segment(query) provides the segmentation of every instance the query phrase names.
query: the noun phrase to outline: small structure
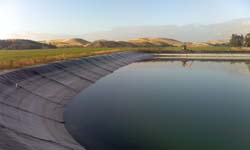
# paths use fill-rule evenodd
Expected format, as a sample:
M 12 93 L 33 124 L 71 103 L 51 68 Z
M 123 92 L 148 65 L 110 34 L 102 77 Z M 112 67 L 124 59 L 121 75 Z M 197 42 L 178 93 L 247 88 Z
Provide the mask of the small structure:
M 182 47 L 183 52 L 184 51 L 188 51 L 187 47 L 187 43 L 184 43 Z
M 183 45 L 183 50 L 187 50 L 187 45 Z

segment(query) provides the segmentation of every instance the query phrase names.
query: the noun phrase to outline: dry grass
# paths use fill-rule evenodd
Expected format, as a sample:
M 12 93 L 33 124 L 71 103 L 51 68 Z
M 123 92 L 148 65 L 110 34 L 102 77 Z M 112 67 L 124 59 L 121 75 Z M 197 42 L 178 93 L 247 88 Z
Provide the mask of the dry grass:
M 119 49 L 100 49 L 102 48 L 96 49 L 77 48 L 69 49 L 65 48 L 63 49 L 56 49 L 36 50 L 0 50 L 0 68 L 1 70 L 6 69 L 20 68 L 21 67 L 50 62 L 64 60 L 74 58 L 90 56 L 118 52 L 123 51 Z

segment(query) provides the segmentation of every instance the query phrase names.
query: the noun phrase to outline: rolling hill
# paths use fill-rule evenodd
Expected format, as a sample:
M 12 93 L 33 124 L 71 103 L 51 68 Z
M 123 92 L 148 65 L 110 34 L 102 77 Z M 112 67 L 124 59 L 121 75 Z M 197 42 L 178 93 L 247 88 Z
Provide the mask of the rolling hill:
M 229 44 L 229 40 L 212 40 L 214 41 L 200 42 L 189 42 L 186 44 L 190 47 L 199 47 L 214 46 L 228 46 Z
M 93 42 L 86 45 L 86 47 L 90 47 L 94 48 L 101 47 L 110 47 L 108 48 L 117 47 L 161 47 L 176 46 L 180 46 L 184 43 L 176 40 L 164 38 L 136 38 L 138 39 L 134 39 L 127 41 L 116 41 L 98 40 Z
M 183 42 L 178 41 L 173 39 L 163 38 L 139 38 L 135 39 L 129 40 L 129 42 L 134 44 L 140 47 L 160 47 L 175 46 L 179 46 L 183 45 Z
M 58 39 L 54 40 L 42 41 L 42 43 L 50 44 L 55 46 L 58 47 L 84 47 L 91 42 L 78 38 L 72 38 L 70 39 Z
M 77 38 L 73 38 L 69 39 L 61 39 L 45 41 L 39 42 L 30 40 L 12 39 L 4 40 L 0 40 L 0 49 L 7 49 L 11 50 L 16 49 L 33 49 L 54 48 L 77 48 L 81 47 L 96 48 L 112 48 L 133 47 L 131 48 L 138 47 L 179 47 L 187 43 L 188 47 L 195 47 L 216 46 L 227 46 L 229 41 L 225 40 L 214 41 L 202 42 L 183 42 L 172 39 L 164 38 L 139 38 L 126 41 L 118 41 L 98 40 L 93 42 L 89 42 L 85 40 Z
M 27 49 L 43 49 L 52 48 L 56 48 L 55 46 L 48 44 L 38 42 L 30 40 L 18 39 L 9 39 L 7 40 L 0 40 L 0 49 L 10 50 Z
M 108 48 L 121 47 L 137 47 L 137 45 L 135 45 L 135 44 L 123 41 L 112 41 L 102 40 L 98 40 L 96 41 L 95 41 L 86 45 L 86 47 L 97 48 L 104 47 Z

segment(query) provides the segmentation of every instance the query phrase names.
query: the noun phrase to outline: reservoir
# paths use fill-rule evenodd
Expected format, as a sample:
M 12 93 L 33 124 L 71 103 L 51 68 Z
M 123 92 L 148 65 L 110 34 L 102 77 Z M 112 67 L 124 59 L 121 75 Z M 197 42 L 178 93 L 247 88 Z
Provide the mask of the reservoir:
M 71 135 L 84 147 L 88 150 L 241 150 L 250 149 L 250 62 L 233 62 L 227 61 L 223 62 L 209 61 L 176 61 L 152 60 L 132 64 L 119 69 L 113 73 L 103 78 L 79 94 L 66 108 L 64 113 L 65 125 Z

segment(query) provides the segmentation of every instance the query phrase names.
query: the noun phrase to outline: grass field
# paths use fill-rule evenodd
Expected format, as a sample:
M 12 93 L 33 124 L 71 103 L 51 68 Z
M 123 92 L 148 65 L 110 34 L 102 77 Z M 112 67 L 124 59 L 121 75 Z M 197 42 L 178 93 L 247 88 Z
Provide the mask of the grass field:
M 165 50 L 172 51 L 179 51 L 183 48 L 179 47 L 162 47 L 158 48 L 66 48 L 50 49 L 28 50 L 0 50 L 0 68 L 1 70 L 5 69 L 9 69 L 18 68 L 31 65 L 44 63 L 63 60 L 73 58 L 88 56 L 118 52 L 125 51 L 136 51 L 134 50 L 141 51 L 167 51 Z M 194 47 L 189 49 L 196 51 L 237 51 L 239 50 L 250 51 L 250 48 L 245 48 L 239 49 L 241 48 L 221 47 Z
M 59 49 L 54 49 L 24 50 L 0 50 L 0 69 L 7 69 L 20 68 L 20 67 L 49 62 L 63 60 L 67 59 L 80 57 L 89 56 L 107 53 L 111 53 L 120 51 L 122 51 L 117 49 L 103 48 L 66 48 L 57 48 Z

